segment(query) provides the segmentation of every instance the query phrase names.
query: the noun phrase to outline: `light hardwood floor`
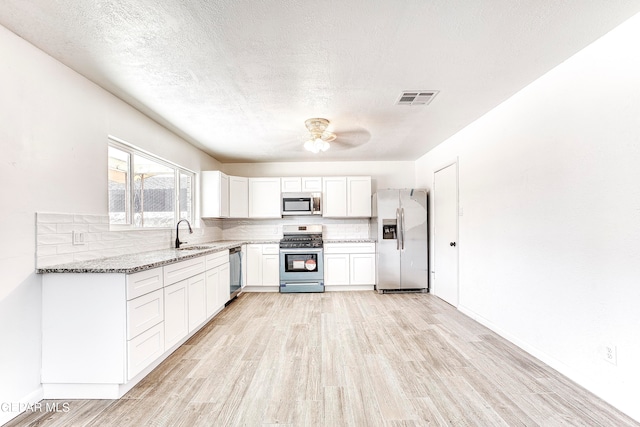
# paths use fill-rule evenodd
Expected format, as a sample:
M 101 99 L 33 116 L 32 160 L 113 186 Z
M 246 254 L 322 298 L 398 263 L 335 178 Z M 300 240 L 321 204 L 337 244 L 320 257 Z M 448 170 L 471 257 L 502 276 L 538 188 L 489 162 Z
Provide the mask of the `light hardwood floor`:
M 333 292 L 321 294 L 291 294 L 261 293 L 243 294 L 120 400 L 96 400 L 68 401 L 69 411 L 23 414 L 6 426 L 255 426 L 280 425 L 303 426 L 567 426 L 636 426 L 640 425 L 545 365 L 430 294 L 378 294 L 374 292 Z

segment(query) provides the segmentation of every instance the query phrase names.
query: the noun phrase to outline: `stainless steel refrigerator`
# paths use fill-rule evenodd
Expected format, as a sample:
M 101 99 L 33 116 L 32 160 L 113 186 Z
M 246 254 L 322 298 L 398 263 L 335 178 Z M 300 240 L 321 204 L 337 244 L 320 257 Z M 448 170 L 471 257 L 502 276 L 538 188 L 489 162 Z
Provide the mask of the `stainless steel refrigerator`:
M 428 290 L 428 234 L 427 211 L 427 191 L 423 189 L 389 189 L 376 192 L 373 197 L 372 225 L 371 230 L 377 240 L 377 255 L 378 275 L 376 288 L 380 293 L 389 290 Z

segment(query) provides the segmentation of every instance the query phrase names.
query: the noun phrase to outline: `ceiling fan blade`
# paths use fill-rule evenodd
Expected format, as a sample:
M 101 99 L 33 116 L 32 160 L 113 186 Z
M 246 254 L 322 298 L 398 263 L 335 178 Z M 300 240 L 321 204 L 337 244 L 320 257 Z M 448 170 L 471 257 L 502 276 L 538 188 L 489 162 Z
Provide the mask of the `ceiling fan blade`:
M 337 139 L 332 143 L 344 149 L 353 148 L 363 145 L 369 142 L 371 138 L 371 134 L 367 130 L 363 129 L 355 130 L 341 132 L 337 132 Z

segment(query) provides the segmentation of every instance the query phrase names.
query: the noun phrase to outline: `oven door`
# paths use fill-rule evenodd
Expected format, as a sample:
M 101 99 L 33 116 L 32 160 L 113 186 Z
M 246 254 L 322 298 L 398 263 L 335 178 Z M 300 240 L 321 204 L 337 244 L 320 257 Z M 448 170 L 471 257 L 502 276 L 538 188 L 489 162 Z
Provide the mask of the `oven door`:
M 320 248 L 316 249 L 302 248 L 300 249 L 280 249 L 280 282 L 294 282 L 319 281 L 323 281 L 323 250 Z

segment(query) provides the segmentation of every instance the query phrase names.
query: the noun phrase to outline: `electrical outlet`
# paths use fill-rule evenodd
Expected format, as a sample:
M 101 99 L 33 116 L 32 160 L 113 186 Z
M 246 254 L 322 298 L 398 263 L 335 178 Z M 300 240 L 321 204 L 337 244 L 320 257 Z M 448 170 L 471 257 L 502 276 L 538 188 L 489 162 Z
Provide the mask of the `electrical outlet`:
M 73 245 L 84 245 L 85 243 L 85 236 L 83 232 L 75 231 L 73 231 L 73 237 L 72 242 L 73 240 Z
M 604 360 L 614 365 L 617 365 L 617 348 L 615 345 L 611 344 L 606 344 L 604 347 L 604 351 L 603 356 Z

